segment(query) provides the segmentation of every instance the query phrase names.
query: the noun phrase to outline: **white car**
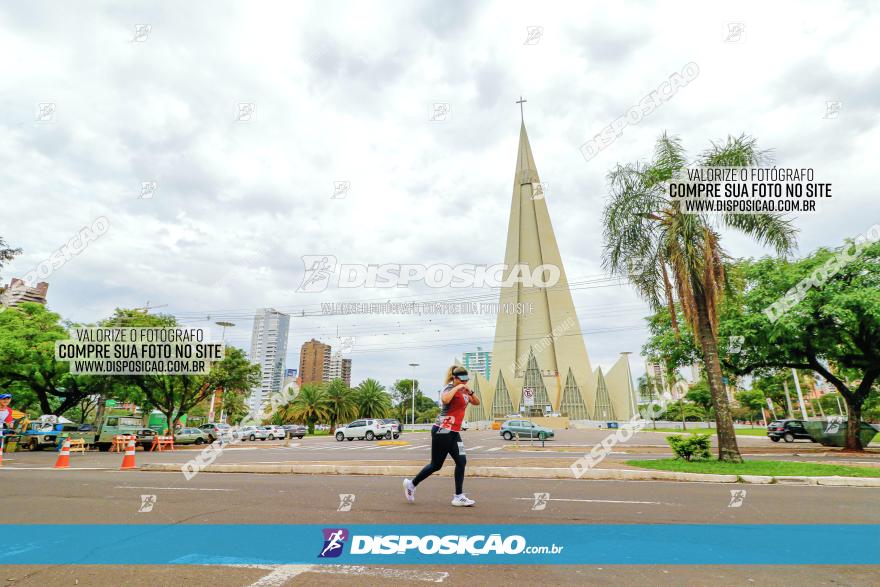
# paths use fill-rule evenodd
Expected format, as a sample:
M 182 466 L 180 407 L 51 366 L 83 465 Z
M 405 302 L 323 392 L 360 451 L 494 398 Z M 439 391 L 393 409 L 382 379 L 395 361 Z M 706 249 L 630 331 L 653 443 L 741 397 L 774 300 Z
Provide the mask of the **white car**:
M 370 441 L 375 439 L 384 437 L 391 438 L 393 434 L 391 426 L 378 419 L 361 419 L 352 422 L 349 424 L 337 429 L 335 436 L 337 441 L 363 439 Z
M 254 441 L 258 439 L 265 440 L 268 438 L 268 431 L 262 426 L 259 427 L 255 426 L 245 426 L 236 431 L 236 434 L 242 441 L 247 440 Z
M 272 425 L 274 426 L 265 426 L 268 430 L 268 440 L 281 440 L 287 438 L 287 431 L 281 426 Z

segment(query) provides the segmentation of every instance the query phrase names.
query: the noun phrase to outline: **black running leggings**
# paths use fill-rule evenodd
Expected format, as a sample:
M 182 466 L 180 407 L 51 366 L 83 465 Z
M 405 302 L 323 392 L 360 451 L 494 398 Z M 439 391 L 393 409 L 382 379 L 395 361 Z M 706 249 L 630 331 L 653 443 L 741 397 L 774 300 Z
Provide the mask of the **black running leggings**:
M 435 426 L 431 432 L 432 443 L 431 448 L 431 462 L 426 465 L 412 481 L 415 486 L 435 472 L 439 471 L 442 467 L 447 455 L 451 456 L 456 465 L 454 473 L 456 495 L 463 493 L 463 483 L 467 457 L 459 452 L 459 446 L 462 441 L 459 432 L 443 430 Z

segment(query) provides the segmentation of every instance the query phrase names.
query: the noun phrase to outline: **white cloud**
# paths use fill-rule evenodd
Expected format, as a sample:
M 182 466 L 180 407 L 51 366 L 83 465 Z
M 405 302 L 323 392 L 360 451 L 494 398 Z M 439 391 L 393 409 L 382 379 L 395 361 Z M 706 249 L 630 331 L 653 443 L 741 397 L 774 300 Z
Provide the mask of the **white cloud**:
M 247 349 L 253 308 L 268 306 L 314 313 L 321 296 L 297 293 L 303 254 L 331 253 L 344 262 L 496 263 L 503 259 L 518 128 L 517 96 L 524 95 L 526 120 L 541 177 L 551 185 L 548 201 L 569 279 L 600 274 L 601 216 L 607 170 L 615 163 L 647 158 L 660 131 L 678 133 L 692 154 L 730 133 L 754 134 L 780 165 L 812 166 L 835 185 L 823 216 L 797 218 L 802 253 L 864 230 L 880 212 L 869 177 L 878 153 L 875 51 L 878 13 L 855 4 L 753 3 L 720 8 L 700 3 L 669 5 L 495 3 L 216 3 L 161 5 L 61 5 L 37 2 L 4 6 L 0 13 L 0 51 L 8 56 L 0 82 L 3 109 L 0 162 L 4 190 L 0 234 L 26 252 L 4 269 L 4 278 L 22 274 L 99 215 L 111 219 L 110 232 L 51 277 L 50 306 L 70 320 L 95 321 L 119 306 L 141 306 L 147 299 L 200 325 L 227 318 L 238 324 L 226 338 Z M 490 348 L 495 323 L 491 317 L 401 319 L 339 318 L 339 333 L 354 338 L 354 379 L 373 376 L 388 384 L 409 374 L 408 362 L 422 362 L 420 378 L 436 383 L 450 359 L 478 345 Z M 607 368 L 620 352 L 640 350 L 642 306 L 626 286 L 574 291 L 591 358 Z M 691 60 L 699 64 L 701 76 L 588 163 L 577 148 Z M 293 318 L 288 364 L 295 364 L 300 343 L 314 336 L 334 343 L 337 319 Z M 732 235 L 725 245 L 736 256 L 763 254 L 752 243 Z M 56 103 L 56 119 L 46 125 L 33 120 L 37 103 Z M 452 116 L 445 122 L 428 121 L 434 102 L 449 102 Z M 391 291 L 338 292 L 334 299 L 381 298 Z M 745 23 L 742 43 L 725 43 L 729 22 Z M 234 120 L 239 103 L 255 104 L 255 119 L 247 123 Z M 842 101 L 839 119 L 823 119 L 826 99 Z M 143 181 L 158 181 L 155 198 L 137 199 Z M 132 42 L 135 23 L 152 25 L 145 42 Z M 330 199 L 336 181 L 352 182 L 345 199 Z M 538 44 L 525 45 L 527 26 L 544 27 Z

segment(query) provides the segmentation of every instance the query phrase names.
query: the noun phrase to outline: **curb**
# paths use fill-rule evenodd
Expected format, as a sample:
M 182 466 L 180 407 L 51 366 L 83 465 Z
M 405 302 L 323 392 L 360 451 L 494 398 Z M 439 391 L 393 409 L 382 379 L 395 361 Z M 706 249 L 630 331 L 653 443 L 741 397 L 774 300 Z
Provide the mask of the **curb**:
M 726 475 L 621 469 L 592 469 L 584 471 L 580 477 L 574 477 L 571 468 L 474 466 L 468 469 L 468 477 L 503 478 L 570 479 L 632 481 L 657 481 L 723 483 L 812 485 L 880 488 L 880 478 L 779 476 Z M 204 468 L 202 472 L 215 473 L 359 475 L 396 476 L 403 477 L 417 474 L 421 466 L 397 465 L 369 466 L 361 465 L 309 464 L 212 464 Z M 152 463 L 141 466 L 140 471 L 157 472 L 181 472 L 182 464 L 160 463 Z M 452 469 L 447 467 L 435 474 L 450 477 Z

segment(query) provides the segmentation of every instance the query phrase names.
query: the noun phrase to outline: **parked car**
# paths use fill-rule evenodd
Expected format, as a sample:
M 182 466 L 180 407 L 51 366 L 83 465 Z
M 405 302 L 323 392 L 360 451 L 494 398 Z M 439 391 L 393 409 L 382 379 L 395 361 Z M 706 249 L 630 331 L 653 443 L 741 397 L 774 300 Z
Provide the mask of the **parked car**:
M 209 423 L 198 427 L 207 434 L 210 442 L 212 442 L 218 439 L 232 439 L 232 428 L 230 425 L 223 423 Z
M 352 422 L 343 427 L 337 429 L 335 436 L 338 442 L 346 439 L 350 441 L 356 438 L 360 440 L 365 439 L 369 441 L 388 435 L 390 438 L 393 433 L 390 426 L 381 420 L 375 419 L 361 419 Z
M 157 435 L 155 430 L 148 428 L 143 428 L 136 431 L 136 443 L 142 447 L 145 451 L 149 451 L 153 445 L 154 439 Z
M 198 445 L 212 442 L 207 432 L 199 428 L 188 428 L 182 428 L 174 434 L 174 440 L 175 444 L 194 444 Z
M 270 425 L 262 427 L 268 430 L 267 438 L 268 440 L 285 439 L 287 436 L 287 431 L 281 426 Z
M 390 426 L 392 434 L 394 439 L 399 439 L 402 429 L 400 421 L 396 419 L 384 419 L 381 421 Z
M 501 425 L 500 432 L 501 436 L 506 440 L 511 440 L 516 436 L 528 438 L 538 438 L 542 440 L 554 437 L 554 431 L 550 429 L 525 420 L 508 420 Z
M 302 439 L 306 435 L 307 431 L 306 426 L 297 424 L 289 424 L 281 426 L 286 432 L 289 438 L 298 437 L 298 439 Z
M 767 434 L 771 441 L 777 442 L 781 439 L 788 443 L 794 442 L 795 439 L 805 439 L 813 441 L 802 420 L 780 420 L 769 423 L 767 429 Z
M 259 427 L 255 426 L 246 426 L 239 429 L 236 433 L 240 438 L 242 440 L 247 440 L 254 441 L 258 439 L 265 440 L 268 438 L 268 431 L 262 426 Z

